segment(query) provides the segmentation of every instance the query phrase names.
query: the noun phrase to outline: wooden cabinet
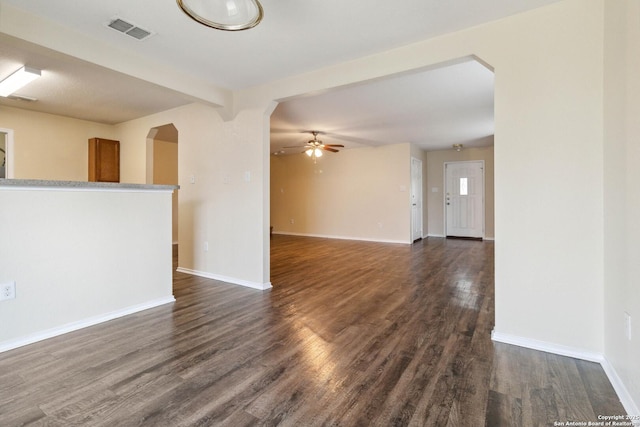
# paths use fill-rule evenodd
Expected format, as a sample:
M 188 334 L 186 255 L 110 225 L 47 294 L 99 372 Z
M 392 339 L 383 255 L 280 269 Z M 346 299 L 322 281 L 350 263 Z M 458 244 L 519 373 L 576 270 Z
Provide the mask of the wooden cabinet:
M 91 182 L 120 182 L 120 158 L 119 141 L 97 138 L 91 138 L 89 141 L 89 175 L 88 180 Z

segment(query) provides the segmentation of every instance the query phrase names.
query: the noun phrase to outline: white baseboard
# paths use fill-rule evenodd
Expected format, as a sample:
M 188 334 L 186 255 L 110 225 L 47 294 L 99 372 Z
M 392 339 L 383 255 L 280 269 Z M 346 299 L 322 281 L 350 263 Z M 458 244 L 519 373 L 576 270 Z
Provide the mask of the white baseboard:
M 509 344 L 550 353 L 559 355 L 566 356 L 598 363 L 600 363 L 604 360 L 604 356 L 600 353 L 587 351 L 570 347 L 547 342 L 496 332 L 495 330 L 490 334 L 493 341 Z
M 345 240 L 361 241 L 383 243 L 406 244 L 411 244 L 412 242 L 400 240 L 381 239 L 367 238 L 333 235 L 328 235 L 308 233 L 301 233 L 281 231 L 274 231 L 273 234 L 309 237 L 323 238 Z M 428 238 L 446 238 L 446 235 L 434 234 L 429 234 L 422 237 L 423 239 Z M 486 237 L 482 240 L 494 241 L 494 237 Z
M 603 354 L 537 340 L 502 333 L 492 330 L 491 337 L 493 341 L 504 343 L 560 355 L 598 363 L 600 364 L 612 385 L 621 403 L 626 411 L 628 415 L 640 415 L 640 410 L 637 403 L 633 399 L 631 395 L 613 367 Z M 636 420 L 634 425 L 640 426 L 640 420 Z
M 412 242 L 402 240 L 382 239 L 367 238 L 347 236 L 331 235 L 316 234 L 308 233 L 302 233 L 279 231 L 274 231 L 273 234 L 284 235 L 307 237 L 323 238 L 332 239 L 343 240 L 362 241 L 380 243 L 408 244 L 411 244 Z
M 172 296 L 154 300 L 128 307 L 101 315 L 92 317 L 75 322 L 70 323 L 23 337 L 15 340 L 10 340 L 0 343 L 0 353 L 37 342 L 95 325 L 155 307 L 174 302 L 175 298 Z
M 269 282 L 263 283 L 248 281 L 241 279 L 234 278 L 201 271 L 194 270 L 181 267 L 178 267 L 176 271 L 183 273 L 216 280 L 251 288 L 261 290 L 266 290 L 272 288 L 272 284 Z
M 605 356 L 601 364 L 604 370 L 619 398 L 628 415 L 640 415 L 640 408 L 638 404 L 634 402 L 628 390 L 614 368 Z M 640 420 L 634 420 L 634 426 L 640 426 Z

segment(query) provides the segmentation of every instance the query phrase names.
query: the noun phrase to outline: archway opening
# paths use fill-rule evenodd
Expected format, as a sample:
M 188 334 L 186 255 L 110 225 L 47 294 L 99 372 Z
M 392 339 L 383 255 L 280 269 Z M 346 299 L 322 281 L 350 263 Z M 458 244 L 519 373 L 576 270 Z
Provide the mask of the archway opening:
M 146 183 L 150 184 L 169 185 L 178 185 L 178 130 L 172 123 L 152 128 L 147 135 L 146 156 Z M 177 266 L 178 256 L 178 233 L 179 199 L 178 190 L 173 192 L 172 205 L 172 228 L 173 255 L 174 270 Z

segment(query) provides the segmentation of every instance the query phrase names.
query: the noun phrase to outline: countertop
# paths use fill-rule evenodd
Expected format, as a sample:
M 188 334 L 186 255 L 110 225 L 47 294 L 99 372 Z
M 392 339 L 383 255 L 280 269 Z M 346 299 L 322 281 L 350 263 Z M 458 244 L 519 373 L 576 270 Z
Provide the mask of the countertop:
M 88 182 L 86 181 L 67 181 L 45 180 L 21 179 L 0 179 L 0 189 L 21 188 L 32 188 L 70 190 L 87 190 L 134 191 L 172 191 L 180 188 L 178 185 L 135 184 L 131 183 Z

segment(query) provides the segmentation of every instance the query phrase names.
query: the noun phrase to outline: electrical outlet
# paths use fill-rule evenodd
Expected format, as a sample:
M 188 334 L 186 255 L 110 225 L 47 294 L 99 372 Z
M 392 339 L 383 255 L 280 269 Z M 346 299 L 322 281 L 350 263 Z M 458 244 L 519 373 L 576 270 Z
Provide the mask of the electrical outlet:
M 4 300 L 15 299 L 16 295 L 15 282 L 8 282 L 0 285 L 0 300 Z
M 626 312 L 624 313 L 625 317 L 625 334 L 628 340 L 631 342 L 632 338 L 631 317 L 629 313 Z

